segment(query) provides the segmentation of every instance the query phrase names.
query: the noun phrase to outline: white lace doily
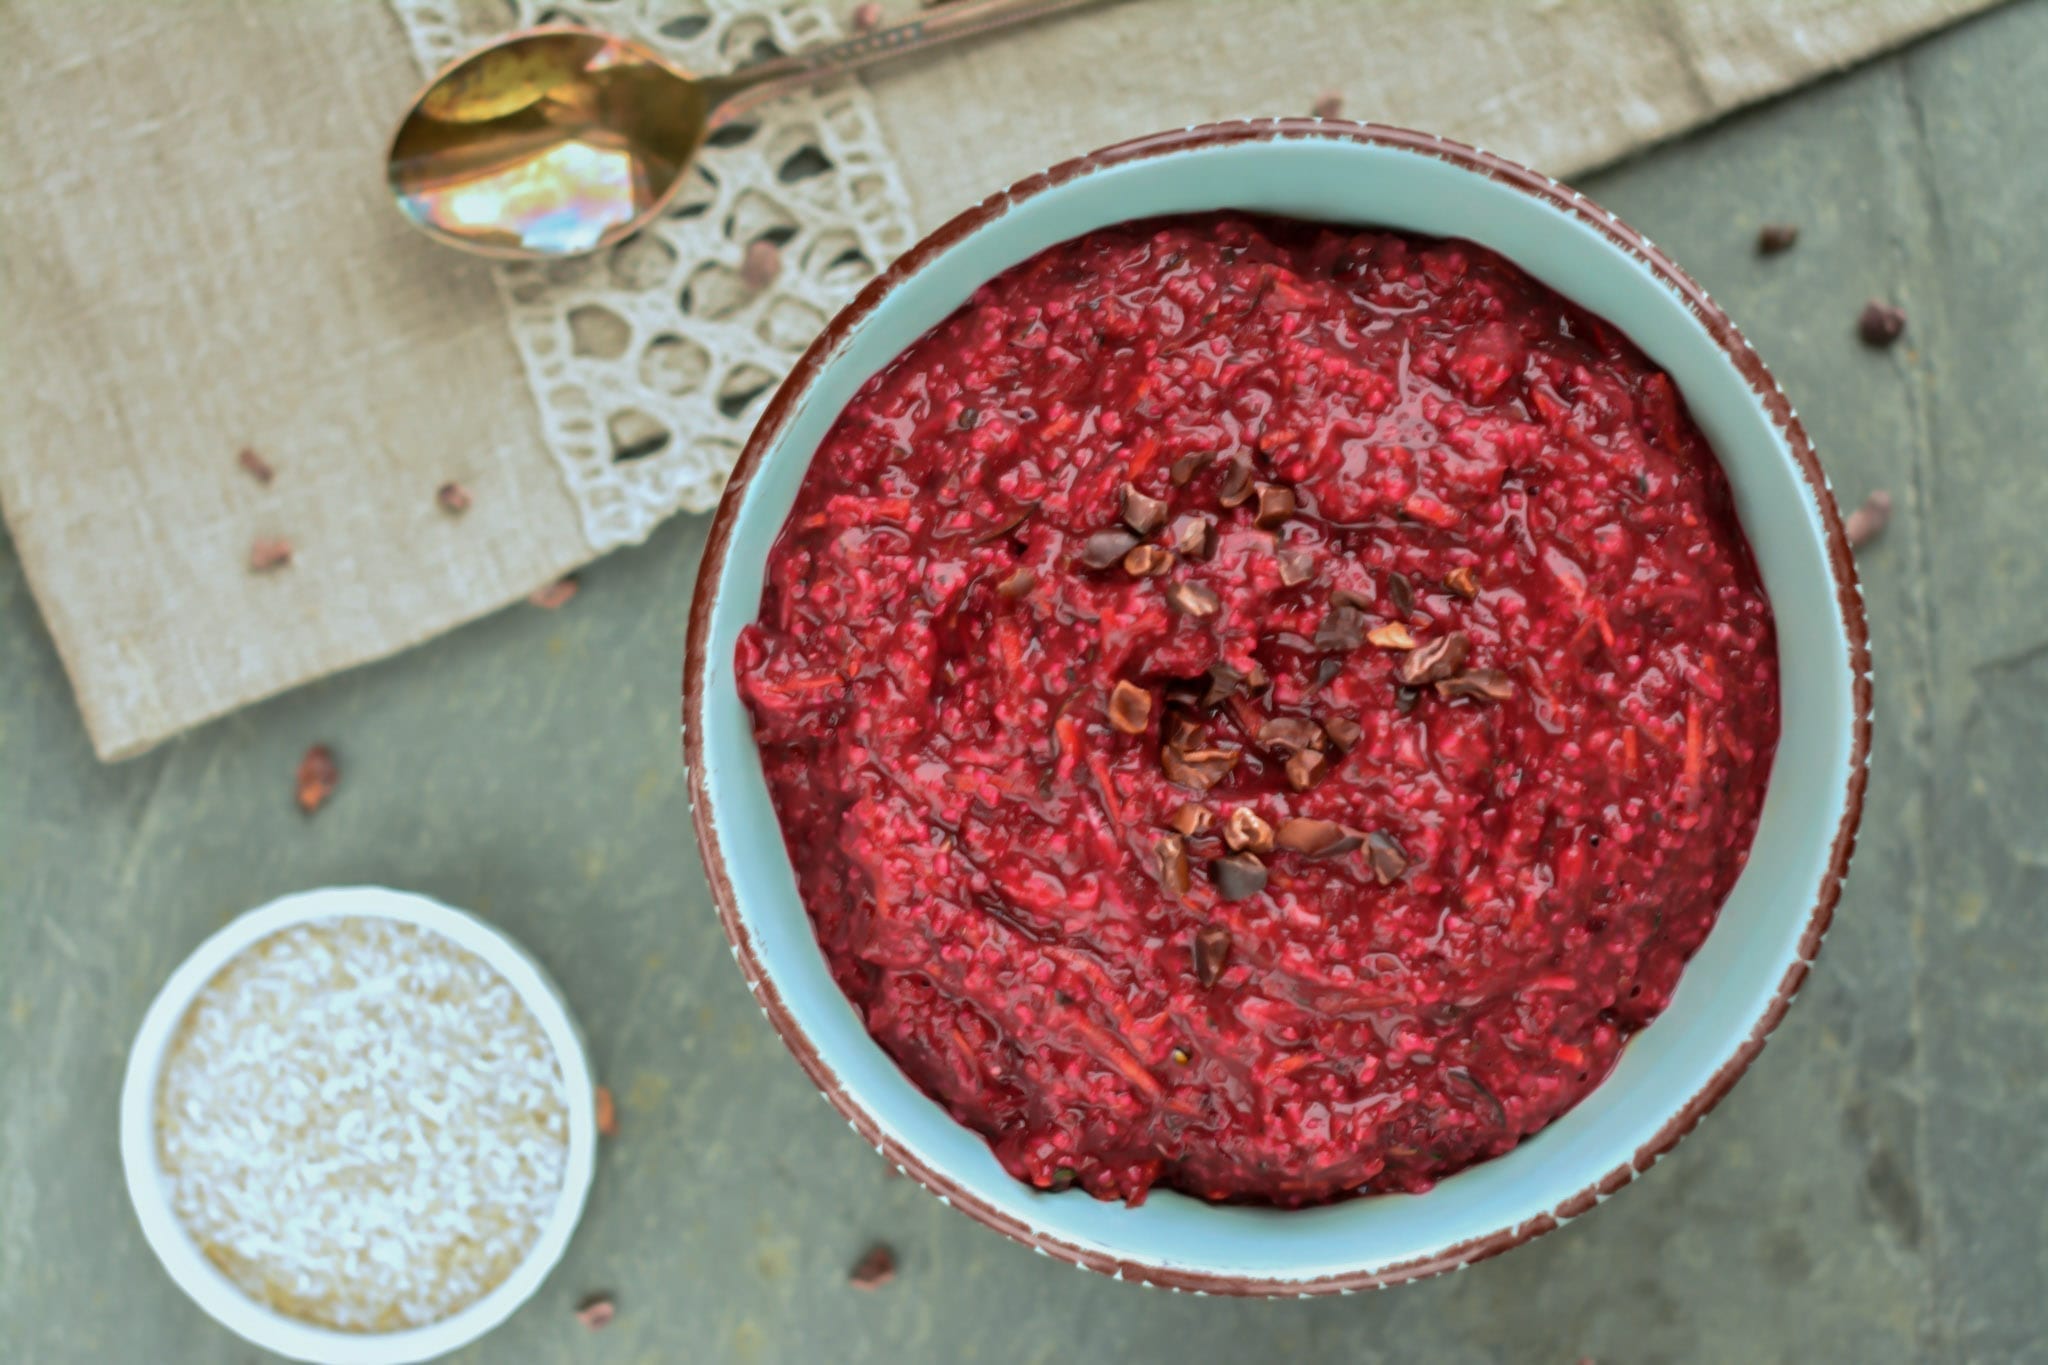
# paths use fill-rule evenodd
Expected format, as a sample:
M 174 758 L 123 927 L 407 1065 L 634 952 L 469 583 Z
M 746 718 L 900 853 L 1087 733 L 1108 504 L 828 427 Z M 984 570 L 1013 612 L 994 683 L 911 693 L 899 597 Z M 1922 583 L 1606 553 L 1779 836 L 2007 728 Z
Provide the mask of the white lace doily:
M 714 135 L 667 212 L 638 236 L 594 256 L 544 265 L 499 265 L 497 279 L 546 435 L 595 552 L 641 541 L 667 515 L 713 507 L 748 433 L 775 386 L 834 311 L 914 240 L 909 202 L 863 86 L 847 81 L 770 105 Z M 423 68 L 430 72 L 505 30 L 546 22 L 574 22 L 633 38 L 693 71 L 713 71 L 833 39 L 840 31 L 830 12 L 811 0 L 571 0 L 391 0 Z M 742 281 L 741 265 L 749 245 L 764 238 L 780 248 L 782 271 L 759 291 Z

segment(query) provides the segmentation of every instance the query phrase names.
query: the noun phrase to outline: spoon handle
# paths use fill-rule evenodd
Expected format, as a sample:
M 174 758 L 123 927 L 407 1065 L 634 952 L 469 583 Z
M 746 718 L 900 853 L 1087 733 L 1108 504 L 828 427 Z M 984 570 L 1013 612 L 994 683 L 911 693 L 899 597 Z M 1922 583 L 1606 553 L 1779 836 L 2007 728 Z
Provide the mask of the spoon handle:
M 1059 12 L 1104 3 L 1100 0 L 955 0 L 925 12 L 919 18 L 800 53 L 776 57 L 703 82 L 712 106 L 709 121 L 714 128 L 765 102 L 828 78 L 839 76 L 888 59 L 913 54 L 962 39 L 993 32 Z

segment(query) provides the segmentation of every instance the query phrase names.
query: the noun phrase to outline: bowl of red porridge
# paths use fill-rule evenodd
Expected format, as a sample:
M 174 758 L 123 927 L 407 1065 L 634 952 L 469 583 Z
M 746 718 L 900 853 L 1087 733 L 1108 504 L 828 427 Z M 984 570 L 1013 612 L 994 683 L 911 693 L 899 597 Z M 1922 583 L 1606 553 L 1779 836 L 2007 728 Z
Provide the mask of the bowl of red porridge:
M 946 225 L 902 258 L 832 323 L 770 403 L 720 503 L 691 613 L 684 716 L 696 832 L 734 954 L 768 1017 L 824 1096 L 888 1159 L 973 1217 L 1048 1254 L 1127 1279 L 1207 1292 L 1309 1294 L 1387 1285 L 1493 1255 L 1592 1209 L 1689 1132 L 1754 1058 L 1802 982 L 1836 902 L 1860 811 L 1869 736 L 1868 646 L 1854 572 L 1827 481 L 1787 400 L 1725 314 L 1650 242 L 1567 188 L 1489 154 L 1407 130 L 1300 120 L 1216 125 L 1123 144 L 1025 181 Z

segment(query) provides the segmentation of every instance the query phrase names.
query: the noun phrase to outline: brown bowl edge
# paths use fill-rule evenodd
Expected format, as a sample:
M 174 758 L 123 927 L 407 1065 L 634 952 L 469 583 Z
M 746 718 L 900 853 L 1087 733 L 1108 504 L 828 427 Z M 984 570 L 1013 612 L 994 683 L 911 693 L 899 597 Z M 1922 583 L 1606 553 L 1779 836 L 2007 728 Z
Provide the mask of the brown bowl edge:
M 1303 1297 L 1381 1288 L 1445 1273 L 1503 1253 L 1590 1211 L 1668 1153 L 1716 1105 L 1758 1056 L 1804 982 L 1831 921 L 1853 852 L 1867 787 L 1872 707 L 1868 629 L 1854 562 L 1830 485 L 1790 400 L 1734 323 L 1697 283 L 1647 238 L 1572 189 L 1503 157 L 1443 137 L 1388 125 L 1298 117 L 1212 123 L 1133 139 L 1069 160 L 1018 182 L 949 220 L 898 258 L 833 318 L 779 386 L 736 463 L 714 515 L 692 599 L 683 688 L 684 749 L 693 827 L 722 924 L 754 997 L 778 1035 L 821 1093 L 864 1140 L 911 1178 L 978 1221 L 1041 1253 L 1102 1274 L 1173 1290 L 1239 1296 Z M 946 249 L 1027 198 L 1101 168 L 1202 147 L 1293 139 L 1349 140 L 1432 156 L 1481 174 L 1572 215 L 1647 266 L 1678 293 L 1759 397 L 1815 496 L 1824 523 L 1837 600 L 1848 633 L 1855 714 L 1847 798 L 1824 877 L 1793 962 L 1749 1036 L 1709 1080 L 1632 1158 L 1543 1215 L 1396 1265 L 1303 1281 L 1207 1273 L 1123 1259 L 1048 1236 L 991 1206 L 970 1189 L 943 1177 L 888 1137 L 842 1086 L 789 1013 L 761 967 L 738 915 L 735 895 L 709 814 L 700 728 L 689 723 L 704 701 L 704 657 L 716 587 L 723 574 L 736 512 L 757 469 L 794 413 L 798 398 L 853 329 L 875 311 L 894 288 Z

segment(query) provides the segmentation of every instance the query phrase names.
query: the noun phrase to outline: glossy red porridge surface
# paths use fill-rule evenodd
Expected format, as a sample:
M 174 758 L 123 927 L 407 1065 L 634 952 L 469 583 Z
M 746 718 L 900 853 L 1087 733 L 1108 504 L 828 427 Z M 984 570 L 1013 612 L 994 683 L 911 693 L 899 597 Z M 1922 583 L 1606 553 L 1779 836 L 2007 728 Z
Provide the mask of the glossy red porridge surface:
M 1228 216 L 1125 224 L 1056 247 L 1001 276 L 859 391 L 822 445 L 771 558 L 760 618 L 739 641 L 738 672 L 800 887 L 835 976 L 882 1046 L 1024 1181 L 1135 1201 L 1158 1183 L 1202 1197 L 1299 1205 L 1358 1191 L 1417 1190 L 1544 1127 L 1602 1081 L 1628 1037 L 1661 1012 L 1746 859 L 1778 733 L 1773 623 L 1717 464 L 1667 378 L 1620 334 L 1474 244 Z

